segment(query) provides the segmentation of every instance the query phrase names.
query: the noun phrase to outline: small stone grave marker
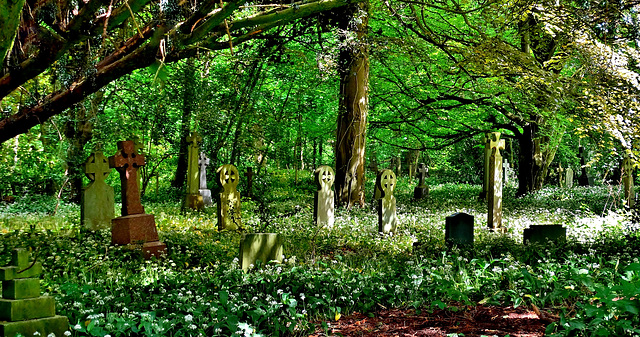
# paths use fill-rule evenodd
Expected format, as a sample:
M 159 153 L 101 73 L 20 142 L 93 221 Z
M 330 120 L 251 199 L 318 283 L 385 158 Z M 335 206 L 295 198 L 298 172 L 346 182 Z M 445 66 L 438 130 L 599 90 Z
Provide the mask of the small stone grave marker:
M 210 159 L 202 152 L 200 153 L 199 162 L 200 167 L 199 174 L 199 182 L 200 180 L 199 188 L 199 192 L 203 199 L 204 206 L 210 206 L 213 204 L 211 190 L 207 186 L 207 176 L 206 171 L 207 167 L 210 163 Z
M 464 213 L 454 213 L 453 215 L 446 217 L 445 226 L 445 241 L 448 246 L 457 245 L 473 244 L 474 240 L 474 216 Z
M 523 231 L 523 244 L 536 243 L 544 244 L 548 241 L 554 241 L 554 242 L 566 240 L 566 228 L 561 225 L 532 225 Z
M 335 194 L 332 188 L 332 186 L 335 180 L 335 173 L 331 167 L 324 165 L 319 167 L 315 170 L 314 179 L 317 186 L 317 190 L 314 194 L 314 223 L 317 225 L 325 225 L 330 228 L 334 226 L 334 198 Z
M 112 244 L 117 245 L 129 245 L 142 243 L 141 251 L 144 257 L 148 259 L 152 256 L 159 257 L 166 252 L 166 245 L 159 240 L 154 218 L 154 215 L 144 213 L 144 209 L 140 201 L 140 197 L 137 180 L 138 168 L 146 164 L 144 156 L 137 154 L 132 141 L 121 141 L 117 143 L 118 151 L 114 156 L 109 157 L 109 161 L 110 167 L 115 168 L 120 174 L 121 182 L 122 204 L 122 216 L 116 218 L 112 220 Z
M 40 296 L 40 281 L 38 277 L 42 271 L 42 266 L 41 262 L 30 261 L 29 253 L 27 249 L 17 248 L 12 253 L 12 265 L 0 268 L 0 281 L 2 281 L 2 299 L 0 299 L 0 337 L 14 336 L 18 334 L 25 336 L 47 336 L 51 334 L 62 337 L 69 329 L 68 317 L 55 315 L 55 302 L 53 296 Z
M 396 176 L 392 170 L 384 170 L 379 173 L 379 177 L 377 180 L 378 188 L 381 192 L 381 197 L 378 201 L 378 223 L 379 225 L 378 232 L 385 234 L 396 233 L 397 228 L 396 199 L 393 195 L 397 181 Z
M 234 230 L 242 228 L 241 209 L 241 205 L 240 194 L 237 190 L 237 186 L 239 182 L 239 173 L 236 167 L 231 164 L 225 164 L 217 169 L 218 179 L 221 189 L 217 199 L 218 229 L 221 230 Z
M 570 167 L 569 166 L 566 170 L 566 181 L 565 183 L 567 188 L 571 189 L 573 186 L 574 176 L 574 172 L 572 168 Z
M 424 198 L 422 197 L 428 196 L 429 191 L 429 187 L 426 184 L 425 180 L 428 172 L 428 168 L 424 163 L 420 163 L 418 167 L 417 173 L 419 180 L 418 187 L 417 185 L 414 189 L 414 199 L 418 200 Z
M 200 184 L 199 147 L 198 143 L 202 141 L 202 137 L 197 132 L 193 132 L 186 139 L 188 143 L 188 158 L 187 181 L 187 189 L 185 199 L 184 208 L 188 208 L 196 210 L 202 210 L 204 207 L 203 197 L 200 193 Z
M 247 234 L 242 238 L 240 246 L 240 266 L 242 270 L 246 272 L 252 264 L 254 267 L 260 260 L 262 266 L 272 261 L 282 262 L 284 257 L 283 254 L 283 238 L 280 234 L 272 233 L 256 233 L 252 234 Z
M 502 157 L 499 150 L 504 150 L 505 146 L 505 141 L 500 138 L 500 132 L 495 132 L 490 134 L 490 144 L 491 152 L 489 164 L 488 205 L 488 218 L 487 222 L 488 226 L 491 230 L 501 230 L 502 226 L 502 191 L 503 187 L 502 180 Z
M 114 204 L 114 192 L 113 188 L 105 183 L 105 180 L 111 171 L 108 160 L 101 151 L 96 151 L 90 155 L 84 165 L 84 169 L 85 175 L 92 181 L 83 189 L 81 207 L 81 222 L 85 228 L 93 231 L 101 229 L 111 228 L 111 220 L 115 217 Z
M 634 178 L 633 176 L 634 162 L 630 155 L 626 152 L 623 162 L 623 178 L 624 200 L 627 207 L 632 208 L 635 206 Z

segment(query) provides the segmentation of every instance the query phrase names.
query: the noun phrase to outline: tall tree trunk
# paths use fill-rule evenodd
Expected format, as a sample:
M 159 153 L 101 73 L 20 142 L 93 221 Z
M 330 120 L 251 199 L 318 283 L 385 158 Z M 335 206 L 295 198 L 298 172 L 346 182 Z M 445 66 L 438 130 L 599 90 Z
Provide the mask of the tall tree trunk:
M 564 133 L 564 128 L 560 128 L 552 130 L 550 135 L 546 136 L 541 135 L 539 123 L 534 120 L 524 126 L 521 134 L 517 135 L 517 139 L 520 147 L 519 156 L 519 165 L 518 172 L 519 186 L 517 196 L 522 196 L 543 188 L 550 164 L 552 163 Z
M 186 63 L 183 69 L 183 106 L 182 123 L 180 131 L 178 163 L 177 163 L 175 176 L 170 185 L 175 188 L 182 188 L 185 184 L 188 166 L 187 160 L 188 150 L 188 143 L 186 139 L 190 132 L 191 117 L 195 108 L 195 97 L 194 84 L 193 82 L 195 78 L 194 61 L 192 58 L 186 60 Z
M 335 187 L 337 204 L 348 207 L 356 203 L 363 206 L 365 202 L 364 193 L 365 138 L 368 108 L 368 95 L 369 63 L 367 39 L 369 1 L 363 1 L 349 6 L 344 15 L 340 17 L 339 27 L 342 32 L 355 32 L 355 41 L 348 38 L 352 35 L 347 33 L 341 37 L 343 46 L 339 57 L 340 93 L 337 126 L 337 135 L 335 151 L 336 163 L 336 174 Z
M 84 146 L 93 138 L 93 120 L 96 116 L 98 112 L 100 104 L 104 96 L 104 91 L 98 91 L 90 101 L 90 106 L 88 111 L 82 103 L 78 104 L 74 109 L 69 110 L 70 121 L 65 124 L 64 130 L 69 146 L 66 159 L 68 168 L 67 172 L 70 182 L 69 186 L 71 190 L 66 194 L 71 196 L 71 201 L 79 204 L 81 200 L 84 173 L 83 164 L 86 159 L 84 155 Z

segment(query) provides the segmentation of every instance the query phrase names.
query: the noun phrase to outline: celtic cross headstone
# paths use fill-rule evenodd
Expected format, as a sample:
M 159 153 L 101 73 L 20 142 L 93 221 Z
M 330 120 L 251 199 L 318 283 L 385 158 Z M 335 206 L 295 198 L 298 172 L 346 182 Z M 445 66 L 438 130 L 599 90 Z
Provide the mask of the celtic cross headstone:
M 396 233 L 397 229 L 396 200 L 395 196 L 393 195 L 397 181 L 396 176 L 393 171 L 387 169 L 381 171 L 377 180 L 378 188 L 381 192 L 381 197 L 378 201 L 378 232 L 385 234 Z
M 314 176 L 317 189 L 314 194 L 314 223 L 324 225 L 328 227 L 333 227 L 334 223 L 334 191 L 332 190 L 332 186 L 335 180 L 335 173 L 331 167 L 325 165 L 318 167 L 315 171 Z
M 240 193 L 237 190 L 237 186 L 239 182 L 239 173 L 236 167 L 231 164 L 225 164 L 218 168 L 217 172 L 218 176 L 218 181 L 220 185 L 221 189 L 217 199 L 218 230 L 234 230 L 242 228 L 241 207 Z
M 81 222 L 85 228 L 93 231 L 101 229 L 111 228 L 111 220 L 115 217 L 114 204 L 114 192 L 113 188 L 105 183 L 106 178 L 112 170 L 109 166 L 108 158 L 100 151 L 96 151 L 89 156 L 84 165 L 84 173 L 91 182 L 82 190 L 81 215 Z

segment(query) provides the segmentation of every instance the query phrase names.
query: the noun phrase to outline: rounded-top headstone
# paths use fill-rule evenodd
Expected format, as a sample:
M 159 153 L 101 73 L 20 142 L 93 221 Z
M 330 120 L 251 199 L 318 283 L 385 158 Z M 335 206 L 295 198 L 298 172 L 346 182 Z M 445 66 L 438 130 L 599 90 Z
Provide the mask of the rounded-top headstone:
M 330 166 L 322 165 L 315 170 L 315 180 L 318 190 L 323 190 L 330 189 L 333 184 L 335 180 L 335 175 L 334 171 Z
M 378 184 L 377 188 L 383 193 L 381 197 L 385 197 L 388 195 L 392 195 L 395 189 L 396 183 L 397 181 L 395 173 L 392 170 L 386 169 L 379 172 L 379 179 L 377 179 Z

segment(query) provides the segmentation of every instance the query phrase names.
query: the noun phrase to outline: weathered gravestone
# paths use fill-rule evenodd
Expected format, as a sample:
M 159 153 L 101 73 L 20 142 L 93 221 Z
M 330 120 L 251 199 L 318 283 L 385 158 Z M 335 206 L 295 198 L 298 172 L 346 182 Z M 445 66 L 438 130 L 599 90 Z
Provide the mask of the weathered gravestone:
M 552 241 L 557 242 L 566 240 L 566 228 L 561 225 L 532 225 L 523 231 L 523 244 L 534 243 L 538 243 L 543 244 L 548 241 Z
M 254 175 L 252 167 L 247 167 L 247 174 L 246 172 L 247 178 L 247 195 L 250 199 L 252 196 L 252 187 L 253 177 Z
M 139 186 L 137 182 L 138 169 L 146 164 L 144 156 L 137 154 L 132 141 L 121 141 L 117 143 L 118 151 L 114 156 L 109 157 L 109 161 L 110 167 L 115 168 L 120 174 L 121 182 L 122 204 L 121 216 L 112 220 L 112 244 L 117 245 L 121 245 L 142 244 L 141 250 L 145 260 L 153 256 L 159 257 L 166 252 L 166 245 L 159 240 L 154 218 L 154 215 L 144 213 L 144 209 L 140 201 Z
M 429 193 L 429 187 L 426 185 L 425 180 L 428 172 L 428 168 L 424 163 L 420 163 L 418 168 L 417 173 L 419 180 L 418 187 L 417 185 L 414 189 L 414 199 L 418 200 L 428 195 Z
M 593 185 L 593 178 L 588 174 L 587 169 L 586 159 L 586 155 L 584 152 L 584 147 L 580 146 L 579 149 L 579 153 L 581 168 L 581 174 L 578 178 L 579 187 L 580 186 L 589 186 Z
M 241 209 L 241 205 L 240 194 L 237 190 L 237 186 L 239 182 L 239 173 L 236 167 L 231 164 L 225 164 L 218 168 L 217 172 L 218 176 L 218 181 L 220 185 L 221 189 L 217 199 L 218 230 L 234 230 L 242 228 Z
M 491 230 L 497 230 L 502 228 L 502 191 L 503 187 L 502 180 L 502 157 L 499 150 L 504 150 L 505 146 L 505 141 L 500 138 L 500 132 L 495 132 L 490 134 L 490 142 L 489 144 L 491 151 L 489 162 L 488 200 L 488 218 L 487 222 L 488 226 Z
M 565 185 L 566 183 L 566 188 L 570 188 L 569 189 L 573 187 L 574 176 L 574 172 L 572 168 L 570 167 L 569 166 L 566 170 L 566 180 Z
M 12 251 L 12 265 L 0 268 L 0 279 L 2 283 L 2 299 L 0 299 L 0 337 L 15 336 L 19 333 L 23 336 L 31 336 L 38 335 L 43 337 L 52 334 L 56 336 L 63 336 L 69 329 L 68 317 L 56 315 L 54 298 L 50 296 L 40 296 L 40 281 L 38 277 L 42 271 L 42 266 L 40 262 L 30 261 L 28 250 L 20 248 Z
M 625 203 L 629 208 L 633 208 L 635 205 L 634 179 L 633 174 L 634 162 L 630 155 L 626 152 L 623 162 L 623 181 L 624 197 Z
M 397 226 L 396 203 L 396 199 L 393 195 L 397 181 L 396 176 L 392 170 L 384 170 L 379 173 L 379 176 L 376 182 L 378 188 L 381 192 L 381 197 L 378 201 L 378 223 L 379 225 L 378 232 L 385 234 L 396 233 Z
M 314 194 L 314 223 L 318 225 L 325 225 L 330 228 L 334 226 L 334 198 L 335 194 L 332 188 L 332 186 L 335 180 L 335 173 L 331 167 L 324 165 L 317 168 L 314 175 L 317 188 L 316 192 Z
M 262 266 L 272 261 L 282 262 L 284 257 L 283 254 L 283 238 L 280 234 L 272 233 L 256 233 L 252 234 L 247 234 L 243 236 L 240 246 L 240 266 L 242 270 L 246 272 L 252 265 L 256 266 L 260 260 Z
M 566 186 L 565 177 L 565 170 L 560 163 L 557 169 L 558 179 L 558 183 L 559 187 L 564 187 Z
M 204 206 L 211 206 L 213 202 L 212 201 L 212 197 L 211 190 L 207 186 L 207 178 L 206 171 L 207 167 L 210 163 L 209 158 L 205 154 L 201 152 L 200 154 L 199 161 L 200 168 L 199 172 L 199 192 L 203 199 Z
M 200 193 L 200 177 L 199 154 L 199 147 L 198 143 L 202 141 L 202 139 L 197 132 L 194 132 L 186 138 L 188 145 L 188 152 L 187 187 L 185 199 L 183 206 L 184 208 L 188 208 L 196 210 L 202 210 L 204 207 L 203 197 Z
M 445 226 L 445 241 L 448 246 L 473 244 L 474 240 L 474 216 L 464 213 L 454 213 L 453 215 L 446 217 Z
M 84 165 L 84 169 L 85 175 L 92 181 L 82 190 L 81 215 L 81 222 L 85 228 L 93 231 L 101 229 L 111 228 L 111 220 L 115 217 L 114 204 L 114 192 L 113 188 L 105 183 L 105 180 L 111 171 L 108 160 L 101 151 L 96 151 L 90 155 Z

